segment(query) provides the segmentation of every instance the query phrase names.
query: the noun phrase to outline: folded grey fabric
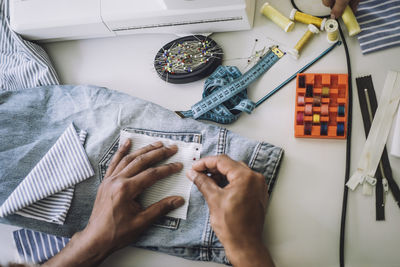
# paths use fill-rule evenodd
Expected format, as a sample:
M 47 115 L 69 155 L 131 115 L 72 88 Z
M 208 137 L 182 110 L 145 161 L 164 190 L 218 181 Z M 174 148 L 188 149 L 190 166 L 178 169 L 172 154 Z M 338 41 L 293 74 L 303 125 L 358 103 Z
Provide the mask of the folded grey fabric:
M 0 203 L 3 203 L 52 146 L 72 121 L 77 129 L 85 129 L 88 133 L 85 144 L 85 150 L 94 172 L 94 176 L 81 182 L 75 186 L 75 192 L 64 225 L 57 225 L 15 215 L 10 215 L 0 219 L 0 223 L 7 223 L 63 237 L 69 237 L 86 226 L 90 215 L 98 187 L 102 180 L 108 165 L 117 148 L 121 130 L 128 128 L 130 132 L 191 143 L 201 143 L 200 157 L 204 157 L 209 155 L 226 154 L 236 160 L 245 161 L 253 170 L 263 173 L 271 193 L 276 180 L 279 164 L 283 153 L 282 149 L 267 143 L 254 141 L 239 136 L 223 128 L 189 119 L 181 119 L 173 112 L 154 104 L 119 92 L 92 86 L 47 86 L 19 91 L 8 91 L 0 93 L 0 174 Z M 190 199 L 186 220 L 164 216 L 134 245 L 195 260 L 215 261 L 228 264 L 223 247 L 211 229 L 207 204 L 201 194 L 194 185 L 190 192 Z

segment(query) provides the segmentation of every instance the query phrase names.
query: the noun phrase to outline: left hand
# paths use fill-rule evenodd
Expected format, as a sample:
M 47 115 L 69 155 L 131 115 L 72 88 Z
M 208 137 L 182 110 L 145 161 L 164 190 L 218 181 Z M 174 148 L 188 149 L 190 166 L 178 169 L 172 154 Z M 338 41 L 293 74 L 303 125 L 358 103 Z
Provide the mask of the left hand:
M 45 264 L 49 266 L 93 266 L 98 264 L 106 257 L 113 252 L 132 243 L 153 223 L 160 217 L 184 204 L 184 198 L 176 196 L 165 198 L 144 210 L 136 200 L 143 191 L 161 179 L 181 170 L 183 166 L 181 163 L 172 163 L 155 167 L 151 167 L 178 152 L 176 146 L 166 147 L 160 142 L 149 145 L 131 154 L 127 155 L 131 145 L 129 139 L 124 145 L 120 147 L 110 164 L 104 179 L 99 188 L 90 219 L 88 224 L 84 230 L 74 235 L 69 243 L 60 253 Z

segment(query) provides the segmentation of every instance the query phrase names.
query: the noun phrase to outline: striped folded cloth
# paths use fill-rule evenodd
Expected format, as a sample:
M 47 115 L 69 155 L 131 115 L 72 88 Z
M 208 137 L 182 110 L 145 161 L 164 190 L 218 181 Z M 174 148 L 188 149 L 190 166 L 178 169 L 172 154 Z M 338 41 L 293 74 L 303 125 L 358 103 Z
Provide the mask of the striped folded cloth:
M 72 201 L 74 190 L 74 185 L 94 175 L 94 172 L 91 166 L 83 146 L 87 133 L 81 130 L 78 135 L 72 123 L 51 148 L 30 172 L 5 201 L 0 208 L 0 216 L 3 217 L 13 214 L 17 214 L 23 216 L 57 224 L 63 224 Z
M 366 54 L 385 49 L 398 46 L 400 45 L 400 0 L 388 0 L 384 1 L 380 0 L 362 0 L 359 5 L 356 16 L 362 31 L 358 34 L 358 38 L 361 48 L 363 54 Z

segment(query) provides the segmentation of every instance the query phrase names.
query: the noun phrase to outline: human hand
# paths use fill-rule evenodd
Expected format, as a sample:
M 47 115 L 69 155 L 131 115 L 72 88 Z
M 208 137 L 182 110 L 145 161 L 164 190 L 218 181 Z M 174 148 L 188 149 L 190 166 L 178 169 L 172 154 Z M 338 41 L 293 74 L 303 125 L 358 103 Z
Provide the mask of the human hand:
M 331 13 L 331 18 L 333 18 L 333 19 L 341 17 L 347 5 L 351 5 L 350 6 L 354 13 L 355 12 L 359 3 L 359 0 L 322 0 L 323 4 L 328 7 L 330 7 L 332 8 Z
M 133 242 L 154 222 L 160 217 L 184 204 L 184 199 L 180 197 L 167 197 L 144 210 L 136 200 L 143 190 L 149 187 L 159 180 L 179 171 L 183 168 L 182 163 L 174 163 L 153 167 L 157 163 L 168 158 L 177 152 L 177 146 L 166 147 L 160 142 L 149 145 L 133 153 L 127 155 L 131 145 L 129 138 L 126 143 L 118 149 L 109 166 L 104 179 L 98 190 L 97 195 L 89 222 L 84 230 L 74 235 L 69 243 L 58 255 L 47 262 L 48 266 L 92 266 L 96 265 L 113 252 Z
M 262 241 L 262 234 L 265 215 L 265 211 L 268 199 L 267 187 L 264 176 L 259 173 L 252 171 L 247 165 L 242 162 L 237 162 L 225 155 L 204 158 L 193 164 L 192 170 L 187 173 L 188 178 L 194 182 L 204 197 L 208 204 L 210 212 L 210 221 L 213 229 L 226 250 L 227 256 L 234 266 L 273 266 L 270 256 Z M 230 183 L 222 189 L 217 185 L 221 180 L 226 178 Z M 210 176 L 206 175 L 207 172 Z

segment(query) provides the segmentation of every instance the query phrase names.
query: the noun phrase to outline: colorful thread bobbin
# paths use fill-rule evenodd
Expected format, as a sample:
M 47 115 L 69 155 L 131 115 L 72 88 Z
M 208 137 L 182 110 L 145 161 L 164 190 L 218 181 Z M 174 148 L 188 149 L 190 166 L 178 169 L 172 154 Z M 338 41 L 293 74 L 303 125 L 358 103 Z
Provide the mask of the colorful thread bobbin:
M 314 114 L 313 117 L 313 123 L 315 124 L 319 124 L 320 122 L 320 115 L 318 114 Z
M 288 53 L 292 55 L 294 58 L 298 59 L 300 55 L 300 53 L 305 46 L 311 39 L 314 35 L 314 34 L 318 34 L 319 32 L 318 28 L 312 24 L 310 24 L 308 25 L 308 29 L 306 32 L 302 37 L 297 43 L 294 48 L 288 51 Z
M 297 115 L 296 121 L 298 125 L 302 125 L 304 122 L 304 113 L 302 112 L 298 112 Z
M 343 136 L 344 134 L 344 123 L 340 122 L 341 123 L 337 123 L 337 135 L 339 136 Z
M 306 24 L 312 24 L 316 26 L 322 31 L 324 30 L 327 19 L 326 18 L 322 19 L 299 11 L 297 9 L 293 9 L 290 14 L 289 18 L 294 21 L 300 22 Z
M 328 19 L 330 20 L 327 20 L 325 25 L 325 29 L 327 33 L 327 39 L 329 43 L 335 43 L 339 40 L 339 36 L 338 23 L 337 21 L 333 19 Z
M 320 126 L 320 134 L 323 135 L 327 135 L 328 133 L 328 124 L 326 122 L 322 122 Z
M 328 116 L 329 114 L 329 105 L 327 104 L 322 104 L 321 109 L 321 115 L 324 116 Z
M 311 135 L 312 131 L 312 123 L 310 122 L 306 122 L 304 125 L 304 134 L 307 135 Z
M 316 95 L 315 97 L 314 95 L 313 102 L 313 106 L 320 106 L 321 104 L 321 97 L 320 95 Z
M 340 117 L 344 117 L 345 115 L 345 106 L 343 105 L 339 105 L 338 108 L 338 116 Z
M 347 5 L 342 16 L 343 21 L 345 24 L 348 31 L 350 37 L 356 35 L 361 32 L 360 26 L 359 25 L 352 10 L 349 5 Z
M 322 87 L 322 96 L 325 97 L 329 97 L 329 91 L 330 91 L 329 87 Z
M 290 20 L 281 13 L 267 2 L 261 7 L 261 8 L 260 12 L 280 27 L 286 32 L 290 32 L 293 28 L 294 26 L 294 22 Z
M 311 84 L 307 84 L 306 87 L 306 97 L 313 97 L 313 85 Z
M 305 107 L 304 112 L 305 110 L 305 115 L 310 115 L 311 117 L 312 113 L 312 104 L 306 104 Z
M 298 105 L 300 106 L 304 106 L 305 104 L 305 97 L 301 95 L 299 95 L 298 98 Z

